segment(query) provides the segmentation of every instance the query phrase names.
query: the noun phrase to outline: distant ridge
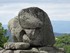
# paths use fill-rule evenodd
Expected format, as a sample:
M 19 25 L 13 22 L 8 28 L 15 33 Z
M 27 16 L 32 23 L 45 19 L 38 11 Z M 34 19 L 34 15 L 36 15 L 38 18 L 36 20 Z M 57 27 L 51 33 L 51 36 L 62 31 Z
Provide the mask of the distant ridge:
M 55 37 L 56 36 L 60 36 L 64 34 L 62 33 L 58 33 L 54 32 Z

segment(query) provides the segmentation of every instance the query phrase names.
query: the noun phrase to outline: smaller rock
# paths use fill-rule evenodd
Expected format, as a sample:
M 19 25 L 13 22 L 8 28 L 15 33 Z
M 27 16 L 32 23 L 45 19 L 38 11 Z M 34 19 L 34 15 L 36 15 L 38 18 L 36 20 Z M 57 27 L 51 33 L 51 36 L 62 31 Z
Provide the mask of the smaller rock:
M 59 48 L 60 51 L 64 51 L 64 48 Z
M 35 51 L 39 52 L 38 51 L 38 49 L 37 48 L 33 48 L 30 50 Z
M 49 53 L 46 51 L 40 51 L 40 53 Z
M 55 47 L 41 47 L 40 46 L 39 51 L 41 51 L 41 53 L 46 53 L 47 52 L 50 53 L 65 53 L 63 49 L 59 49 Z M 45 52 L 45 51 L 46 51 L 46 52 Z
M 25 34 L 23 36 L 23 42 L 28 43 L 30 43 L 30 41 L 29 37 Z
M 42 51 L 47 51 L 54 50 L 54 48 L 52 47 L 40 47 L 39 50 Z
M 18 49 L 16 50 L 21 49 L 19 50 L 24 49 L 28 49 L 30 45 L 29 43 L 17 42 L 7 42 L 9 43 L 5 43 L 4 46 L 5 49 Z
M 14 51 L 10 50 L 6 50 L 1 53 L 14 53 Z
M 64 48 L 58 48 L 58 53 L 65 53 L 65 52 Z
M 29 50 L 15 50 L 14 53 L 38 53 L 40 52 Z
M 0 53 L 2 53 L 6 50 L 4 49 L 2 50 L 0 50 Z
M 0 50 L 4 49 L 0 47 Z

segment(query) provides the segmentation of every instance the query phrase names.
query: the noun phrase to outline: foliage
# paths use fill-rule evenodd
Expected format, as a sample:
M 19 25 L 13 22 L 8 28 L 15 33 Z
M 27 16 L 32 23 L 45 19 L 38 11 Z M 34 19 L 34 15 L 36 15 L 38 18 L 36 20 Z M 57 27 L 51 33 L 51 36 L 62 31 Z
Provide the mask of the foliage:
M 54 46 L 55 46 L 59 48 L 64 48 L 66 51 L 66 53 L 70 53 L 70 34 L 64 34 L 64 35 L 56 37 L 56 42 Z
M 66 51 L 66 53 L 70 53 L 70 45 L 65 45 L 64 47 Z
M 5 34 L 7 30 L 3 28 L 1 22 L 0 24 L 0 47 L 3 47 L 4 43 L 7 42 L 7 41 L 9 37 L 8 36 L 4 36 L 4 34 Z

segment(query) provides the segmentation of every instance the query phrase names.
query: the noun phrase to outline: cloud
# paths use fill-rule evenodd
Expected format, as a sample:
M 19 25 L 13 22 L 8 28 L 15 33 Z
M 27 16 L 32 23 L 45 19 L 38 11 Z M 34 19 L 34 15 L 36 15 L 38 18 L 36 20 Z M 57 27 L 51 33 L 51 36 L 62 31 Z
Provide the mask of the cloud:
M 37 3 L 41 2 L 42 4 L 42 2 L 47 3 L 70 3 L 70 0 L 1 0 L 0 3 L 20 3 L 18 2 L 23 3 L 23 2 L 26 3 Z
M 0 22 L 4 23 L 2 24 L 7 24 L 10 19 L 18 15 L 18 13 L 21 9 L 29 7 L 38 7 L 44 10 L 49 16 L 52 21 L 54 20 L 58 20 L 59 22 L 59 20 L 66 21 L 70 21 L 70 4 L 68 3 L 56 3 L 58 4 L 52 3 L 8 3 L 0 5 L 1 6 L 0 9 Z

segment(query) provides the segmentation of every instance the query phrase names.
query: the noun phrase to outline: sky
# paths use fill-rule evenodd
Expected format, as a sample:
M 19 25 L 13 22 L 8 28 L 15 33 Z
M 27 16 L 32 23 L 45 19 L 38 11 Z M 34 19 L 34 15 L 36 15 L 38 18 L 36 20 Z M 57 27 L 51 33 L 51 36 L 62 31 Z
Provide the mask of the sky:
M 38 7 L 44 10 L 48 15 L 51 21 L 70 21 L 70 0 L 0 0 L 0 22 L 4 25 L 8 24 L 8 21 L 12 18 L 13 18 L 18 15 L 19 11 L 24 8 L 33 7 Z

